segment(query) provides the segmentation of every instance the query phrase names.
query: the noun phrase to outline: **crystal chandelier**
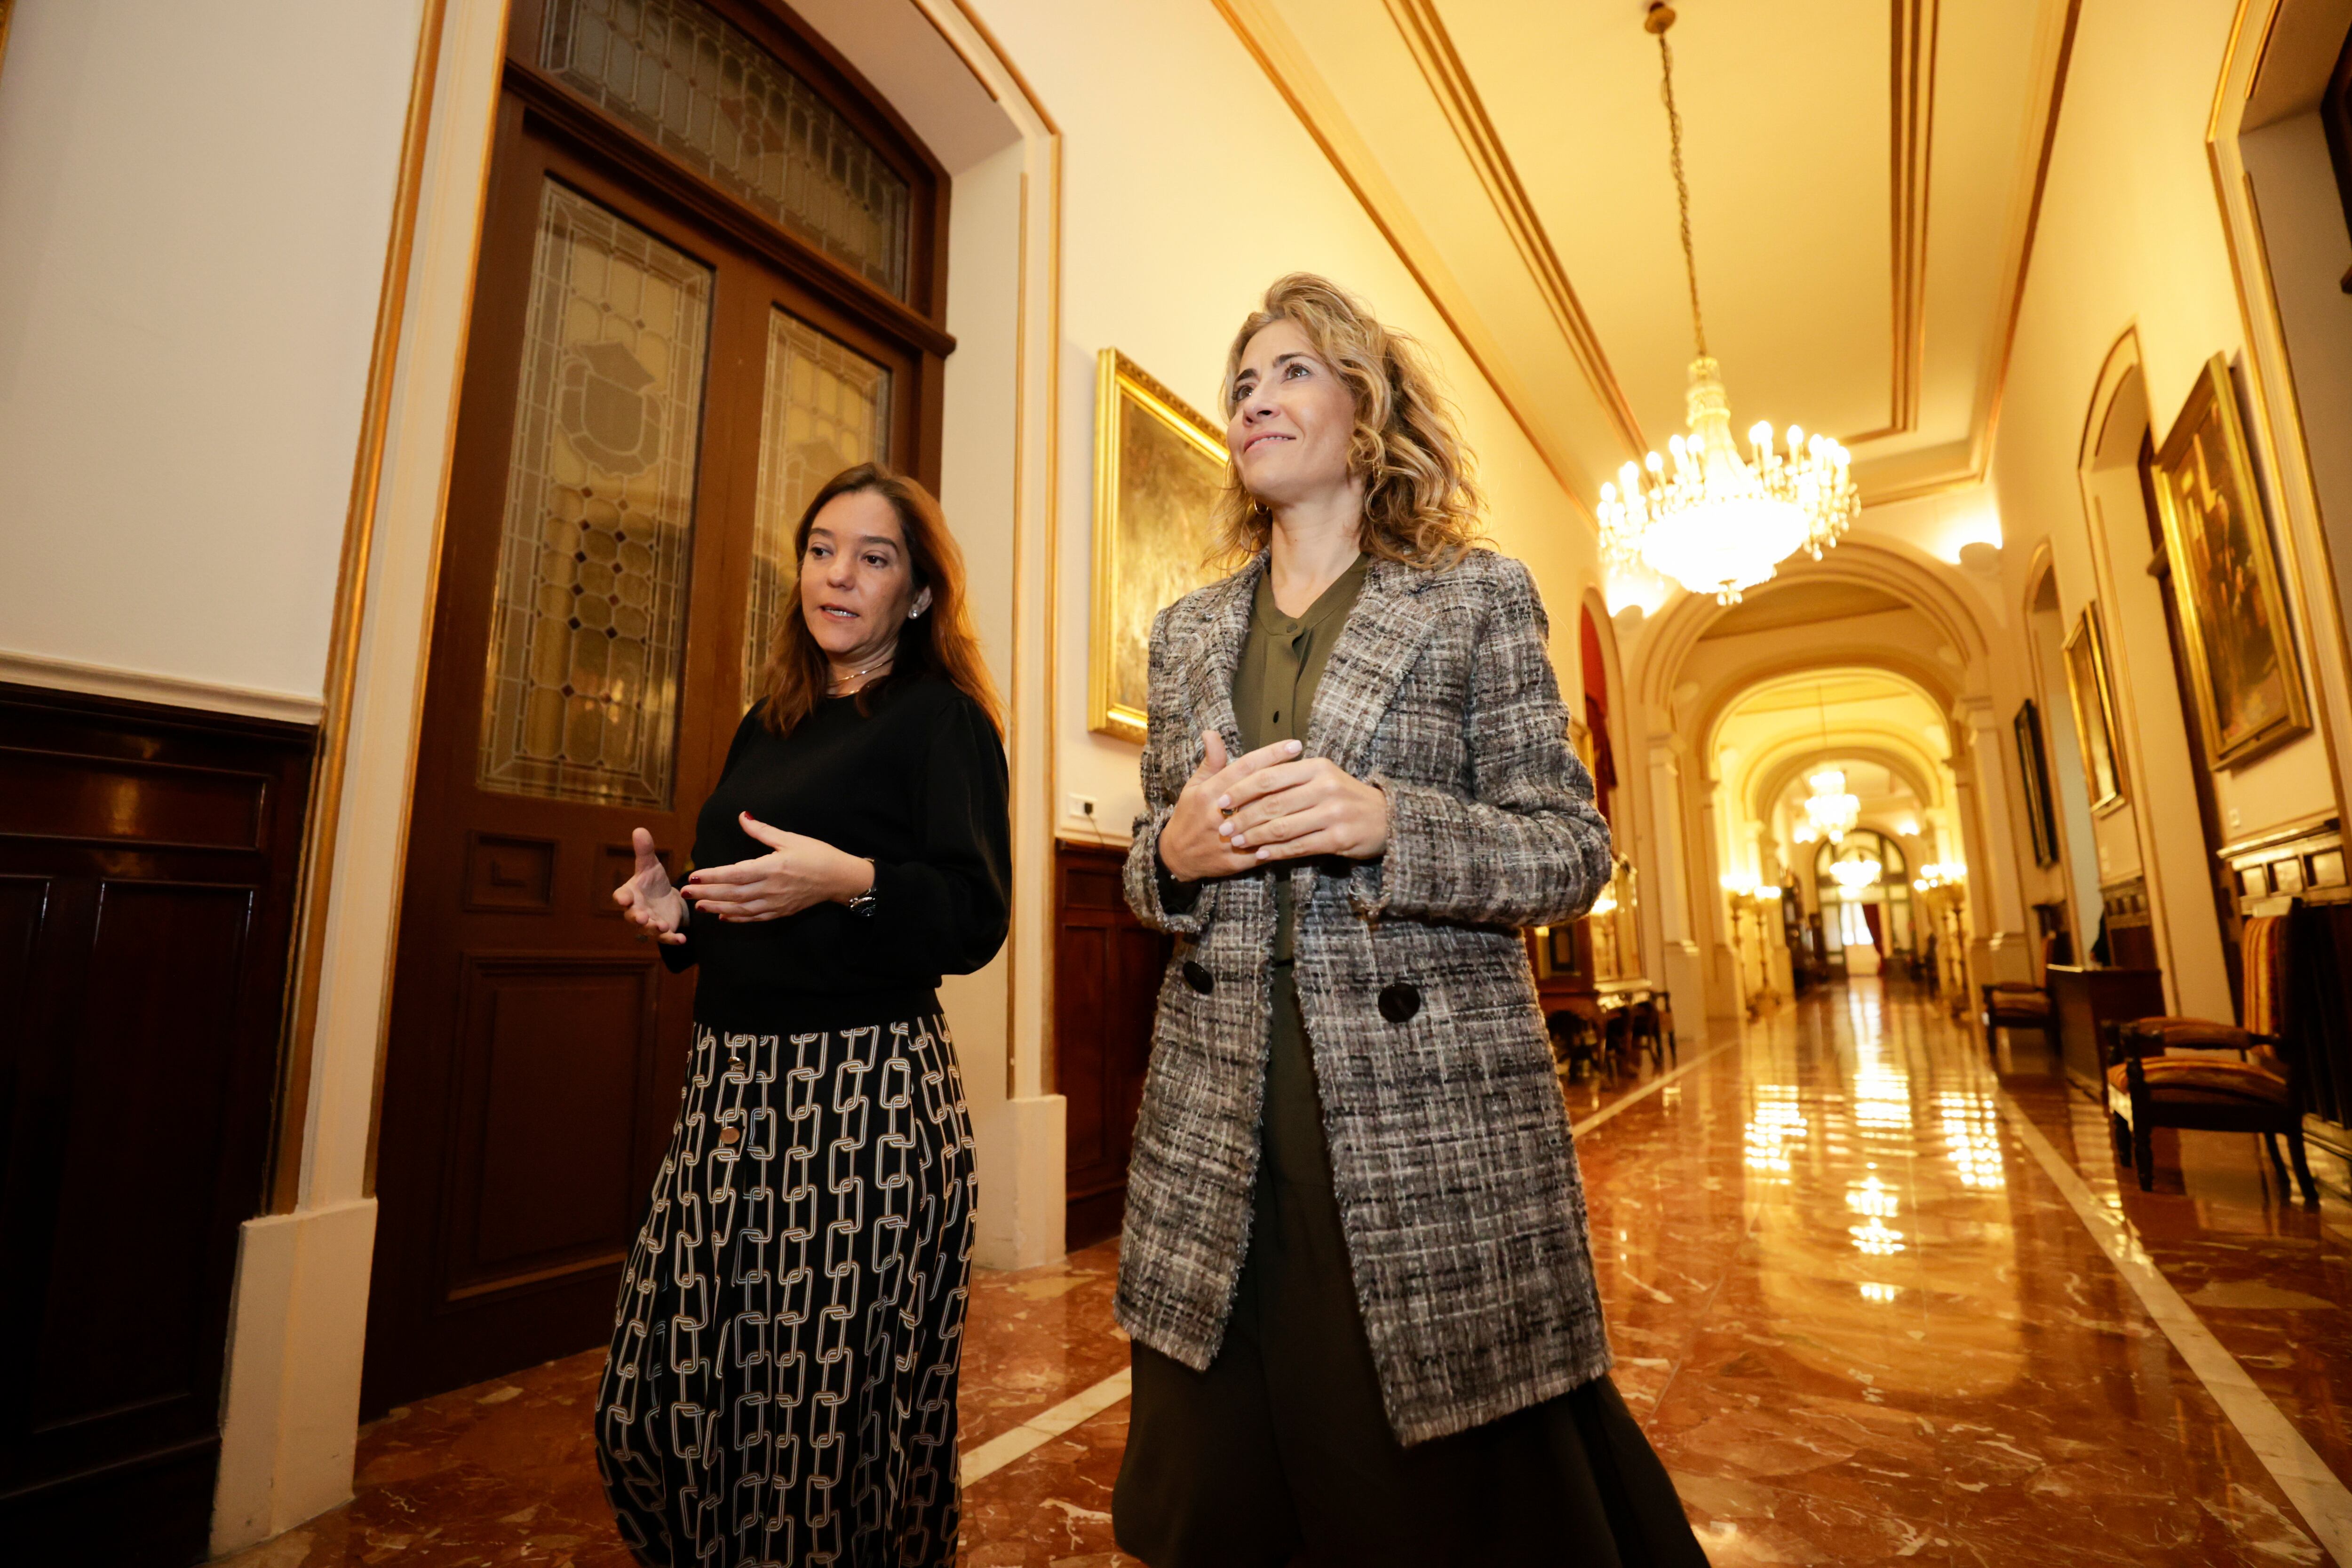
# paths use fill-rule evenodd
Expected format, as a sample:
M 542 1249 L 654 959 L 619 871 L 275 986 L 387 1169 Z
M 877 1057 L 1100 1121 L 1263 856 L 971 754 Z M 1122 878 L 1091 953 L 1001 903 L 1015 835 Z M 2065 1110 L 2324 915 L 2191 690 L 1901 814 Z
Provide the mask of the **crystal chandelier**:
M 1843 892 L 1851 897 L 1876 884 L 1882 877 L 1884 868 L 1881 861 L 1857 854 L 1853 858 L 1833 862 L 1829 868 L 1831 876 Z
M 1809 825 L 1832 845 L 1841 844 L 1845 834 L 1854 826 L 1859 816 L 1859 798 L 1844 790 L 1845 775 L 1840 769 L 1828 768 L 1809 776 L 1808 783 L 1813 792 L 1803 804 Z
M 1645 567 L 1725 605 L 1738 603 L 1744 590 L 1772 578 L 1780 563 L 1801 549 L 1817 560 L 1844 534 L 1860 508 L 1847 450 L 1835 440 L 1790 426 L 1784 451 L 1774 448 L 1772 426 L 1759 422 L 1748 431 L 1752 457 L 1743 457 L 1732 437 L 1727 396 L 1706 345 L 1700 309 L 1681 145 L 1681 124 L 1673 92 L 1671 49 L 1665 35 L 1676 18 L 1665 0 L 1652 0 L 1644 26 L 1658 40 L 1696 351 L 1686 396 L 1688 434 L 1671 437 L 1671 464 L 1652 450 L 1643 466 L 1625 463 L 1617 483 L 1603 484 L 1598 510 L 1604 555 L 1612 564 Z
M 1845 773 L 1832 765 L 1807 776 L 1811 794 L 1802 804 L 1806 820 L 1796 827 L 1793 836 L 1800 844 L 1825 837 L 1832 846 L 1840 844 L 1859 819 L 1859 798 L 1845 790 Z M 1816 697 L 1821 747 L 1826 752 L 1828 746 L 1825 689 L 1817 685 Z

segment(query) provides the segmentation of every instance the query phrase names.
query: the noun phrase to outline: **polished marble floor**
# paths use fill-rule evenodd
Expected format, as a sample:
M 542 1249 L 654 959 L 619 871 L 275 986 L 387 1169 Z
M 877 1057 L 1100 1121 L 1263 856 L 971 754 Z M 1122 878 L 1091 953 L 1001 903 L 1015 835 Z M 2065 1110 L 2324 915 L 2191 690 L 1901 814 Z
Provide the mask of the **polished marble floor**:
M 1861 981 L 1749 1026 L 1729 1043 L 1688 1050 L 1669 1078 L 1570 1089 L 1622 1388 L 1669 1466 L 1715 1563 L 2322 1564 L 2352 1538 L 2352 1215 L 2340 1163 L 2315 1161 L 2330 1191 L 2316 1214 L 2282 1194 L 2250 1137 L 2160 1133 L 2158 1190 L 2147 1194 L 2112 1162 L 2096 1107 L 2066 1088 L 2032 1035 L 2007 1042 L 1990 1064 L 1976 1035 L 1899 990 Z M 239 1568 L 343 1568 L 343 1564 L 625 1564 L 594 1479 L 587 1422 L 600 1352 L 410 1406 L 362 1433 L 355 1501 L 233 1562 Z M 963 1386 L 968 1483 L 963 1562 L 974 1568 L 1091 1568 L 1116 1563 L 1108 1505 L 1125 1436 L 1125 1342 L 1109 1319 L 1115 1242 L 1037 1269 L 975 1278 Z

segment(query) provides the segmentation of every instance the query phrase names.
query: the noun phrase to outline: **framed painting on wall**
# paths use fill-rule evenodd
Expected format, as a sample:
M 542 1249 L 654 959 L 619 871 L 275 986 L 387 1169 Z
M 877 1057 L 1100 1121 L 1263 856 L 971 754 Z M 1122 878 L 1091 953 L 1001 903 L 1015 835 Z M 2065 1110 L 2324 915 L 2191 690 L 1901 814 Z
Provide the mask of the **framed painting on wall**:
M 2053 791 L 2037 705 L 2030 699 L 2023 702 L 2013 720 L 2013 730 L 2019 758 L 2035 865 L 2045 868 L 2056 864 L 2060 858 Z
M 2072 706 L 2093 813 L 2102 816 L 2124 805 L 2126 799 L 2116 742 L 2114 699 L 2095 603 L 2087 604 L 2063 647 Z
M 2189 679 L 2207 755 L 2217 768 L 2232 767 L 2310 728 L 2310 720 L 2280 584 L 2277 561 L 2250 461 L 2228 363 L 2219 354 L 2207 363 L 2150 469 L 2184 631 Z
M 1089 729 L 1140 744 L 1147 738 L 1149 636 L 1158 611 L 1215 575 L 1210 564 L 1215 504 L 1225 485 L 1227 458 L 1221 430 L 1114 348 L 1098 355 Z

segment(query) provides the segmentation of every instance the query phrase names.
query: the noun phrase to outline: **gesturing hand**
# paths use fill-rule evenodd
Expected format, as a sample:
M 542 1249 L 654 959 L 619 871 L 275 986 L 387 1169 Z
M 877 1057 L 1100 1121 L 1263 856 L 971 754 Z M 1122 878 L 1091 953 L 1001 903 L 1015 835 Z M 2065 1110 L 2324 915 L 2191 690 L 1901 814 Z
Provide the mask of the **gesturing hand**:
M 1329 856 L 1358 859 L 1372 859 L 1383 854 L 1389 835 L 1387 796 L 1378 786 L 1360 781 L 1328 759 L 1320 757 L 1269 765 L 1236 781 L 1228 791 L 1232 813 L 1218 827 L 1231 849 L 1247 860 L 1263 861 Z
M 615 889 L 613 895 L 626 919 L 664 944 L 681 944 L 688 941 L 682 931 L 688 911 L 686 903 L 673 885 L 656 851 L 653 837 L 646 829 L 637 828 L 631 835 L 636 865 L 632 878 Z
M 1159 837 L 1159 854 L 1169 871 L 1181 882 L 1230 875 L 1256 866 L 1260 858 L 1246 851 L 1237 851 L 1220 832 L 1229 808 L 1241 805 L 1235 790 L 1281 760 L 1297 756 L 1302 747 L 1297 741 L 1276 742 L 1229 763 L 1222 736 L 1213 730 L 1202 732 L 1203 758 L 1185 784 Z
M 739 819 L 745 834 L 770 848 L 767 854 L 720 867 L 698 868 L 690 874 L 682 891 L 696 906 L 730 922 L 753 922 L 784 918 L 828 900 L 845 901 L 868 889 L 874 870 L 870 863 L 815 838 L 774 828 L 744 813 Z

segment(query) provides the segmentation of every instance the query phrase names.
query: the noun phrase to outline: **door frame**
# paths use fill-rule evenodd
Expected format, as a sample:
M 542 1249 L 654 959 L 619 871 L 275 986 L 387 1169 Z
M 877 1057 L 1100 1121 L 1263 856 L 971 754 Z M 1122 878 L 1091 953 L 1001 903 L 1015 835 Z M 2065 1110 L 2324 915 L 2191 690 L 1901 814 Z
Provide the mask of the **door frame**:
M 415 934 L 433 921 L 453 871 L 418 872 L 448 847 L 420 844 L 456 806 L 454 774 L 425 759 L 452 745 L 470 753 L 482 696 L 479 668 L 434 669 L 433 649 L 488 602 L 471 571 L 483 543 L 459 542 L 445 515 L 457 499 L 502 493 L 516 432 L 513 416 L 537 224 L 517 216 L 538 204 L 516 182 L 553 179 L 712 267 L 714 286 L 705 375 L 705 443 L 721 395 L 759 381 L 765 366 L 722 366 L 728 346 L 748 353 L 743 312 L 766 316 L 770 301 L 719 299 L 716 286 L 728 258 L 776 274 L 792 313 L 894 371 L 889 449 L 893 465 L 938 488 L 946 354 L 955 344 L 943 327 L 949 184 L 940 166 L 877 97 L 865 97 L 832 55 L 777 12 L 747 0 L 701 0 L 773 54 L 862 132 L 910 184 L 908 300 L 902 302 L 702 179 L 539 69 L 530 58 L 543 22 L 544 0 L 518 0 L 507 31 L 457 419 L 417 728 L 421 748 L 409 781 L 400 928 Z M 417 1068 L 442 1077 L 437 1093 L 447 1128 L 402 1127 L 384 1101 L 404 1064 L 391 1058 L 404 1033 L 401 998 L 442 978 L 419 972 L 425 944 L 394 939 L 368 1173 L 371 1192 L 386 1159 L 413 1198 L 429 1197 L 432 1215 L 415 1234 L 378 1217 L 362 1407 L 365 1414 L 424 1394 L 457 1372 L 432 1373 L 418 1351 L 448 1305 L 424 1301 L 441 1284 L 459 1216 L 451 1207 L 451 1167 L 439 1150 L 457 1135 L 463 1108 L 456 1035 L 433 1042 L 436 1059 Z M 693 780 L 714 774 L 733 731 L 735 665 L 745 606 L 737 594 L 690 605 L 680 685 L 706 707 L 723 693 L 727 721 L 682 720 L 676 736 L 678 787 L 669 811 L 674 831 L 691 838 Z M 755 400 L 732 419 L 736 458 L 699 445 L 691 578 L 721 584 L 748 576 L 752 538 L 714 531 L 722 512 L 748 517 L 751 497 L 726 493 L 726 483 L 753 482 L 761 415 Z M 682 1064 L 667 1036 L 683 1037 L 684 986 L 653 965 L 649 1059 L 667 1079 Z M 600 1258 L 551 1272 L 541 1289 L 554 1290 L 617 1262 Z M 642 1126 L 631 1137 L 648 1182 L 660 1142 Z M 488 1305 L 529 1298 L 535 1281 L 522 1278 Z M 500 421 L 497 438 L 467 431 L 487 418 Z M 418 1152 L 385 1145 L 422 1138 Z M 715 497 L 709 481 L 730 474 Z
M 223 1553 L 285 1530 L 348 1496 L 375 1206 L 369 1177 L 420 699 L 430 631 L 443 492 L 505 56 L 509 0 L 425 0 L 406 128 L 388 174 L 384 279 L 375 304 L 374 342 L 353 412 L 353 468 L 324 677 L 319 774 L 301 863 L 302 909 L 281 1058 L 269 1189 L 241 1232 L 214 1544 Z M 924 5 L 920 16 L 959 66 L 926 89 L 942 110 L 936 148 L 957 170 L 957 253 L 991 258 L 960 290 L 960 307 L 1013 323 L 962 350 L 969 363 L 947 384 L 945 426 L 976 454 L 1010 454 L 1010 465 L 950 461 L 942 495 L 952 517 L 972 517 L 995 551 L 982 633 L 1011 709 L 1017 895 L 1003 970 L 952 984 L 978 1134 L 1003 1174 L 983 1200 L 978 1255 L 1008 1268 L 1045 1261 L 1061 1249 L 1060 1171 L 1013 1154 L 1060 1138 L 1061 1106 L 1041 1074 L 1051 1026 L 1047 961 L 1054 809 L 1052 620 L 1034 607 L 1056 602 L 1060 500 L 1085 501 L 1062 474 L 1063 132 L 1006 46 L 965 5 Z M 829 11 L 823 33 L 860 61 L 888 22 L 881 6 Z

